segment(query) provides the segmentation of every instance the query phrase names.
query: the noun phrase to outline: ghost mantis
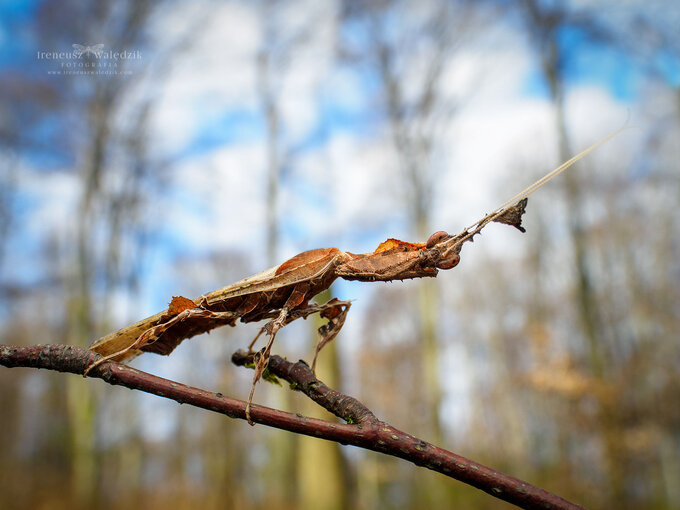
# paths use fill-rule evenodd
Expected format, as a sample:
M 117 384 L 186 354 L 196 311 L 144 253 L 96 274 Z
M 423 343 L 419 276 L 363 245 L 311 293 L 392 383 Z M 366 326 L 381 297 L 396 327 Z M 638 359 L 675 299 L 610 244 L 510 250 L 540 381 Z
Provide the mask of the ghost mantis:
M 250 409 L 256 385 L 267 366 L 276 334 L 282 327 L 299 318 L 317 313 L 328 322 L 320 328 L 312 366 L 314 368 L 319 351 L 337 336 L 345 321 L 351 302 L 333 299 L 324 304 L 310 304 L 311 299 L 328 288 L 338 278 L 367 282 L 399 280 L 437 276 L 439 270 L 451 269 L 459 263 L 461 248 L 491 222 L 509 224 L 524 232 L 521 222 L 529 195 L 595 149 L 618 134 L 618 130 L 573 157 L 507 201 L 494 211 L 456 235 L 440 231 L 432 234 L 425 243 L 410 243 L 391 238 L 381 243 L 373 253 L 355 254 L 334 248 L 322 248 L 303 252 L 275 267 L 192 300 L 184 297 L 173 297 L 168 309 L 106 336 L 93 343 L 89 349 L 103 356 L 88 367 L 84 375 L 107 360 L 125 361 L 147 351 L 168 356 L 183 340 L 225 325 L 235 326 L 238 320 L 245 323 L 268 320 L 248 348 L 250 352 L 261 333 L 266 333 L 268 340 L 265 346 L 255 354 L 255 369 L 245 414 L 251 426 Z

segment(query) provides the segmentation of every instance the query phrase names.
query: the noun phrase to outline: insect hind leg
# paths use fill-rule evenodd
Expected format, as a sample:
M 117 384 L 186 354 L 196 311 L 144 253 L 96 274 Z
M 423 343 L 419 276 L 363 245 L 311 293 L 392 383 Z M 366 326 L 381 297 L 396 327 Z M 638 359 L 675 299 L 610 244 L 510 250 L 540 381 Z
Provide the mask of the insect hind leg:
M 131 350 L 137 348 L 137 341 L 127 347 L 111 354 L 102 357 L 96 360 L 92 363 L 85 369 L 83 373 L 83 377 L 87 377 L 88 373 L 93 369 L 98 366 L 106 362 L 125 354 Z

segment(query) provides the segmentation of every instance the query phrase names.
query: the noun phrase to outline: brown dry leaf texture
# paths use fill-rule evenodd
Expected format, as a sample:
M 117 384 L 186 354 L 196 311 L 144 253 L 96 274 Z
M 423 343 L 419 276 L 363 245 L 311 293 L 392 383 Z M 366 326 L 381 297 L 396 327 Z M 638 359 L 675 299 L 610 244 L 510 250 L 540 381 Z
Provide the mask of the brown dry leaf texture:
M 393 238 L 389 238 L 378 246 L 374 252 L 376 254 L 397 248 L 406 248 L 405 252 L 406 251 L 412 251 L 425 248 L 425 243 L 411 243 L 399 240 Z
M 493 220 L 495 222 L 506 224 L 513 226 L 523 233 L 527 232 L 522 225 L 522 217 L 525 212 L 528 201 L 528 199 L 524 198 L 515 205 L 507 208 L 498 217 Z
M 168 308 L 168 315 L 176 315 L 188 309 L 197 307 L 193 300 L 187 298 L 182 296 L 173 296 Z
M 319 263 L 323 263 L 331 260 L 336 254 L 341 253 L 338 248 L 333 247 L 331 248 L 322 248 L 305 251 L 296 255 L 278 266 L 276 273 L 277 276 L 288 272 L 296 270 Z M 318 270 L 318 266 L 315 270 L 313 267 L 310 271 L 315 272 Z
M 343 310 L 343 306 L 339 304 L 336 306 L 330 307 L 320 312 L 320 316 L 330 320 L 335 318 L 339 316 Z

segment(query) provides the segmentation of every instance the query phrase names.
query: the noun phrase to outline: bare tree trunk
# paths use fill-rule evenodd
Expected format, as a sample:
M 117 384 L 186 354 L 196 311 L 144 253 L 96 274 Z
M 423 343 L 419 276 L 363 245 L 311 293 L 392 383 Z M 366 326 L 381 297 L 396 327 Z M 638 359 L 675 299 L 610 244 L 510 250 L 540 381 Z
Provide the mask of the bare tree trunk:
M 13 221 L 13 208 L 12 206 L 14 190 L 16 185 L 16 162 L 14 157 L 9 152 L 3 150 L 2 163 L 0 163 L 0 259 L 0 269 L 1 271 L 5 255 L 6 244 Z
M 593 373 L 600 379 L 603 375 L 604 365 L 602 354 L 601 340 L 598 335 L 601 331 L 597 299 L 594 294 L 591 272 L 588 264 L 587 241 L 581 217 L 582 203 L 581 184 L 577 173 L 567 172 L 564 176 L 569 215 L 568 217 L 571 246 L 576 270 L 576 293 L 581 326 L 589 348 L 590 367 Z M 558 135 L 558 160 L 565 161 L 570 157 L 569 139 L 566 125 L 563 84 L 559 77 L 560 71 L 555 68 L 559 65 L 554 60 L 545 62 L 546 67 L 544 71 L 548 79 L 550 93 L 555 109 L 555 124 Z M 554 40 L 549 43 L 554 48 L 551 52 L 557 60 L 557 44 Z
M 583 191 L 577 172 L 567 172 L 564 177 L 568 216 L 569 243 L 575 266 L 575 296 L 580 328 L 588 348 L 589 369 L 597 381 L 604 380 L 606 363 L 602 344 L 604 331 L 588 258 L 588 241 L 582 219 Z M 541 68 L 547 82 L 554 109 L 554 122 L 558 140 L 558 160 L 567 160 L 571 155 L 565 110 L 565 85 L 564 68 L 566 56 L 558 40 L 560 29 L 569 23 L 568 12 L 559 7 L 554 9 L 544 8 L 535 0 L 525 0 L 524 5 L 541 57 Z M 602 428 L 599 435 L 604 447 L 605 459 L 609 476 L 609 489 L 615 502 L 625 502 L 625 486 L 624 461 L 622 457 L 620 424 L 612 412 L 611 403 L 597 396 Z M 561 455 L 568 458 L 566 450 Z
M 298 466 L 300 508 L 313 508 L 323 510 L 346 510 L 352 507 L 350 503 L 352 485 L 348 466 L 339 444 L 318 441 L 313 438 L 302 436 L 297 439 L 299 461 Z M 319 356 L 316 370 L 319 375 L 333 387 L 341 387 L 340 365 L 335 341 L 327 345 Z M 321 418 L 328 418 L 328 414 L 308 400 L 303 403 L 303 415 Z M 323 324 L 323 320 L 316 315 L 313 321 L 313 343 L 316 343 L 316 329 Z M 326 290 L 317 297 L 319 303 L 325 302 L 331 299 L 331 290 Z
M 83 166 L 82 176 L 83 192 L 77 217 L 76 246 L 76 262 L 71 303 L 71 343 L 75 345 L 86 346 L 95 338 L 95 320 L 92 309 L 92 292 L 95 275 L 95 264 L 93 252 L 94 230 L 97 215 L 96 206 L 99 195 L 101 175 L 103 171 L 105 146 L 109 138 L 109 122 L 111 99 L 106 94 L 104 86 L 98 86 L 97 91 L 89 106 L 89 123 L 93 134 Z M 74 381 L 68 381 L 68 396 L 73 467 L 72 476 L 73 493 L 78 507 L 87 508 L 95 505 L 97 497 L 98 463 L 95 458 L 95 419 L 96 413 L 94 396 L 91 388 L 86 388 Z
M 276 99 L 276 93 L 273 89 L 272 78 L 273 71 L 272 55 L 264 47 L 260 52 L 257 59 L 257 72 L 261 102 L 266 124 L 266 135 L 265 140 L 266 146 L 267 176 L 266 193 L 265 197 L 267 258 L 268 266 L 276 265 L 278 252 L 278 193 L 280 173 L 279 145 L 280 141 L 280 116 Z
M 381 84 L 392 143 L 400 164 L 403 199 L 408 205 L 410 229 L 417 238 L 426 239 L 431 232 L 430 218 L 435 184 L 433 153 L 456 107 L 441 89 L 442 76 L 457 44 L 464 38 L 473 20 L 465 2 L 460 2 L 454 6 L 446 4 L 433 7 L 426 20 L 416 30 L 409 26 L 411 40 L 405 39 L 391 40 L 388 29 L 383 26 L 382 10 L 371 11 L 371 43 Z M 440 415 L 443 392 L 441 387 L 439 366 L 440 342 L 438 330 L 440 301 L 436 281 L 420 282 L 418 293 L 418 307 L 421 339 L 423 343 L 423 371 L 426 383 L 422 397 L 427 400 L 428 420 L 432 437 L 439 443 L 443 438 Z M 409 66 L 398 60 L 406 55 L 413 60 L 416 56 L 409 53 L 411 47 L 417 48 L 424 40 L 429 44 L 429 53 L 416 57 L 424 68 L 416 93 L 408 92 L 414 82 Z M 384 9 L 409 9 L 394 2 Z M 401 14 L 407 18 L 408 11 Z
M 284 33 L 278 23 L 279 11 L 286 4 L 268 0 L 261 5 L 264 26 L 263 43 L 256 62 L 259 95 L 266 126 L 265 136 L 267 169 L 265 202 L 266 214 L 266 238 L 268 265 L 273 266 L 278 262 L 279 236 L 280 223 L 279 216 L 279 195 L 281 172 L 285 158 L 282 154 L 282 136 L 285 126 L 280 111 L 279 100 L 287 67 L 294 54 L 308 38 L 311 25 L 295 33 Z M 271 447 L 276 462 L 281 466 L 280 488 L 277 492 L 289 506 L 296 506 L 322 508 L 347 508 L 347 471 L 346 462 L 337 445 L 307 441 L 295 435 L 277 435 L 271 439 L 277 443 Z M 339 363 L 335 346 L 333 345 L 325 349 L 323 358 L 337 369 Z M 285 408 L 295 408 L 297 400 L 292 392 L 284 392 L 283 396 Z M 308 457 L 315 459 L 301 464 L 301 459 Z M 329 490 L 335 494 L 332 498 L 328 497 Z M 319 463 L 326 466 L 319 470 Z

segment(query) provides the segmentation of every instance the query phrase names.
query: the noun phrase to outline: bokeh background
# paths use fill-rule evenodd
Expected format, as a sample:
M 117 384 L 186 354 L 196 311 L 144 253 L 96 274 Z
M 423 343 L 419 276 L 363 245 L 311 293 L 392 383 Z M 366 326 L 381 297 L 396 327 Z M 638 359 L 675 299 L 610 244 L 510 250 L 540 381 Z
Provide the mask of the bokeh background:
M 343 333 L 322 354 L 320 378 L 365 402 L 379 417 L 404 430 L 592 508 L 680 508 L 680 27 L 680 4 L 669 1 L 288 1 L 0 1 L 0 342 L 9 344 L 66 343 L 86 346 L 101 335 L 163 309 L 172 295 L 196 296 L 260 271 L 306 249 L 331 246 L 354 252 L 371 251 L 388 236 L 419 242 L 438 229 L 458 233 L 557 164 L 623 125 L 629 128 L 530 199 L 525 234 L 494 224 L 462 252 L 462 264 L 433 281 L 378 284 L 336 282 L 331 295 L 355 300 Z M 0 507 L 9 509 L 356 508 L 508 508 L 483 493 L 402 461 L 236 421 L 76 376 L 19 369 L 0 369 Z M 175 380 L 241 398 L 247 397 L 252 372 L 231 366 L 228 356 L 255 336 L 259 325 L 240 325 L 186 341 L 168 358 L 146 354 L 133 365 Z M 310 320 L 291 325 L 278 337 L 274 351 L 291 359 L 310 358 L 317 324 Z M 319 413 L 298 394 L 263 382 L 257 388 L 255 402 L 308 414 Z M 79 58 L 73 44 L 87 48 Z

